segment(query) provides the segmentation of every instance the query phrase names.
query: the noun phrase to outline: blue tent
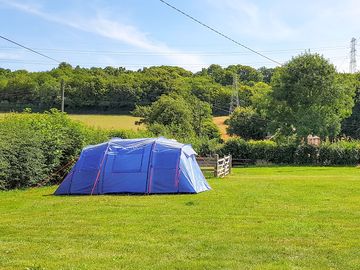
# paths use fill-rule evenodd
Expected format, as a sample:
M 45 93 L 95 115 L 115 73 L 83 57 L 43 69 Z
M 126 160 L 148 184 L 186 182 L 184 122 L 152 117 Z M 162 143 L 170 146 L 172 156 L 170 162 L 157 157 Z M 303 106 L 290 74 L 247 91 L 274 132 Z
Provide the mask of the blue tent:
M 116 138 L 112 139 L 108 142 L 97 145 L 84 148 L 77 162 L 61 184 L 55 192 L 55 195 L 82 194 L 100 194 L 133 193 L 151 194 L 156 193 L 197 193 L 211 189 L 210 188 L 197 163 L 195 157 L 196 154 L 190 145 L 186 145 L 161 137 L 159 138 L 131 139 L 124 139 Z

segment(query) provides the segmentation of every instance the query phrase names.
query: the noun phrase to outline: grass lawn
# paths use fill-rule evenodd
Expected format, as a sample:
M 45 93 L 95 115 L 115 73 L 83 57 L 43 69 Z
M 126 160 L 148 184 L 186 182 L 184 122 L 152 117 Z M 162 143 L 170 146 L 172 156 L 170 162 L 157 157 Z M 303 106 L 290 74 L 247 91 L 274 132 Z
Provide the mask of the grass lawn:
M 56 187 L 36 188 L 23 191 L 0 192 L 0 269 L 359 269 L 360 263 L 360 169 L 347 167 L 328 168 L 312 167 L 273 167 L 269 168 L 235 168 L 232 175 L 223 179 L 209 179 L 212 191 L 194 195 L 126 196 L 50 196 Z

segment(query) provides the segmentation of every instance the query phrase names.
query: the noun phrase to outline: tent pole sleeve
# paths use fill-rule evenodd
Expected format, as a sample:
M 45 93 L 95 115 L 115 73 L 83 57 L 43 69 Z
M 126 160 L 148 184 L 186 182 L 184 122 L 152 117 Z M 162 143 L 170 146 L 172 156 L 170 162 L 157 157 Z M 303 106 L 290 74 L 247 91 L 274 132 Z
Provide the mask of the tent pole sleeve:
M 175 185 L 177 188 L 177 193 L 179 193 L 179 189 L 180 173 L 180 163 L 182 151 L 182 147 L 181 147 L 179 152 L 179 156 L 176 167 L 175 178 Z
M 150 152 L 148 165 L 147 178 L 147 182 L 146 189 L 145 193 L 148 193 L 149 195 L 150 191 L 152 178 L 152 163 L 153 153 L 156 143 L 156 139 L 152 144 Z
M 75 173 L 77 166 L 78 162 L 80 161 L 81 155 L 81 153 L 79 157 L 79 158 L 75 164 L 73 169 L 72 172 L 73 172 L 71 176 L 70 181 L 68 192 L 68 195 L 70 195 L 72 185 L 73 179 L 73 177 Z
M 100 165 L 96 178 L 94 182 L 94 184 L 91 191 L 91 195 L 93 195 L 93 193 L 100 177 L 100 173 L 104 162 L 107 155 L 108 150 L 110 145 L 110 144 L 109 142 L 105 151 Z

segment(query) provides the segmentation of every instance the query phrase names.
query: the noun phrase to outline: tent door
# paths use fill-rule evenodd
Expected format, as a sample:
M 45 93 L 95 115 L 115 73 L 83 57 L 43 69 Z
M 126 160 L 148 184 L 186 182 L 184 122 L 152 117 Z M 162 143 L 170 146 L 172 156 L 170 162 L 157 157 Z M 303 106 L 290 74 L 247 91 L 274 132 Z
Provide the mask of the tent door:
M 174 193 L 178 192 L 179 180 L 179 163 L 181 151 L 180 149 L 165 149 L 167 150 L 154 151 L 150 171 L 150 176 L 148 184 L 148 193 Z

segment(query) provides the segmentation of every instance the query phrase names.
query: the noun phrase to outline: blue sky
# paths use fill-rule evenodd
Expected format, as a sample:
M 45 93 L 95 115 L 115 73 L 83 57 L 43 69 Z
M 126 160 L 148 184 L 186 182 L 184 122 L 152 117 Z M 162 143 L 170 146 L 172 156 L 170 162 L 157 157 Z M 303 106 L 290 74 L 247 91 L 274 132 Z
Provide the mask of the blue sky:
M 238 46 L 197 24 L 166 6 L 158 0 L 119 0 L 115 1 L 87 0 L 64 0 L 60 1 L 42 0 L 0 0 L 0 34 L 39 51 L 59 60 L 84 67 L 99 66 L 122 66 L 135 70 L 144 66 L 161 65 L 178 65 L 192 71 L 196 71 L 213 63 L 225 66 L 232 64 L 246 64 L 257 68 L 261 66 L 273 67 L 275 64 Z M 309 48 L 311 52 L 319 52 L 336 65 L 339 71 L 348 71 L 350 38 L 360 36 L 360 1 L 354 0 L 333 1 L 318 0 L 289 1 L 281 0 L 268 1 L 232 0 L 167 0 L 172 4 L 244 44 L 280 62 L 285 62 Z M 56 67 L 56 63 L 29 52 L 0 39 L 0 67 L 13 69 L 46 70 Z

